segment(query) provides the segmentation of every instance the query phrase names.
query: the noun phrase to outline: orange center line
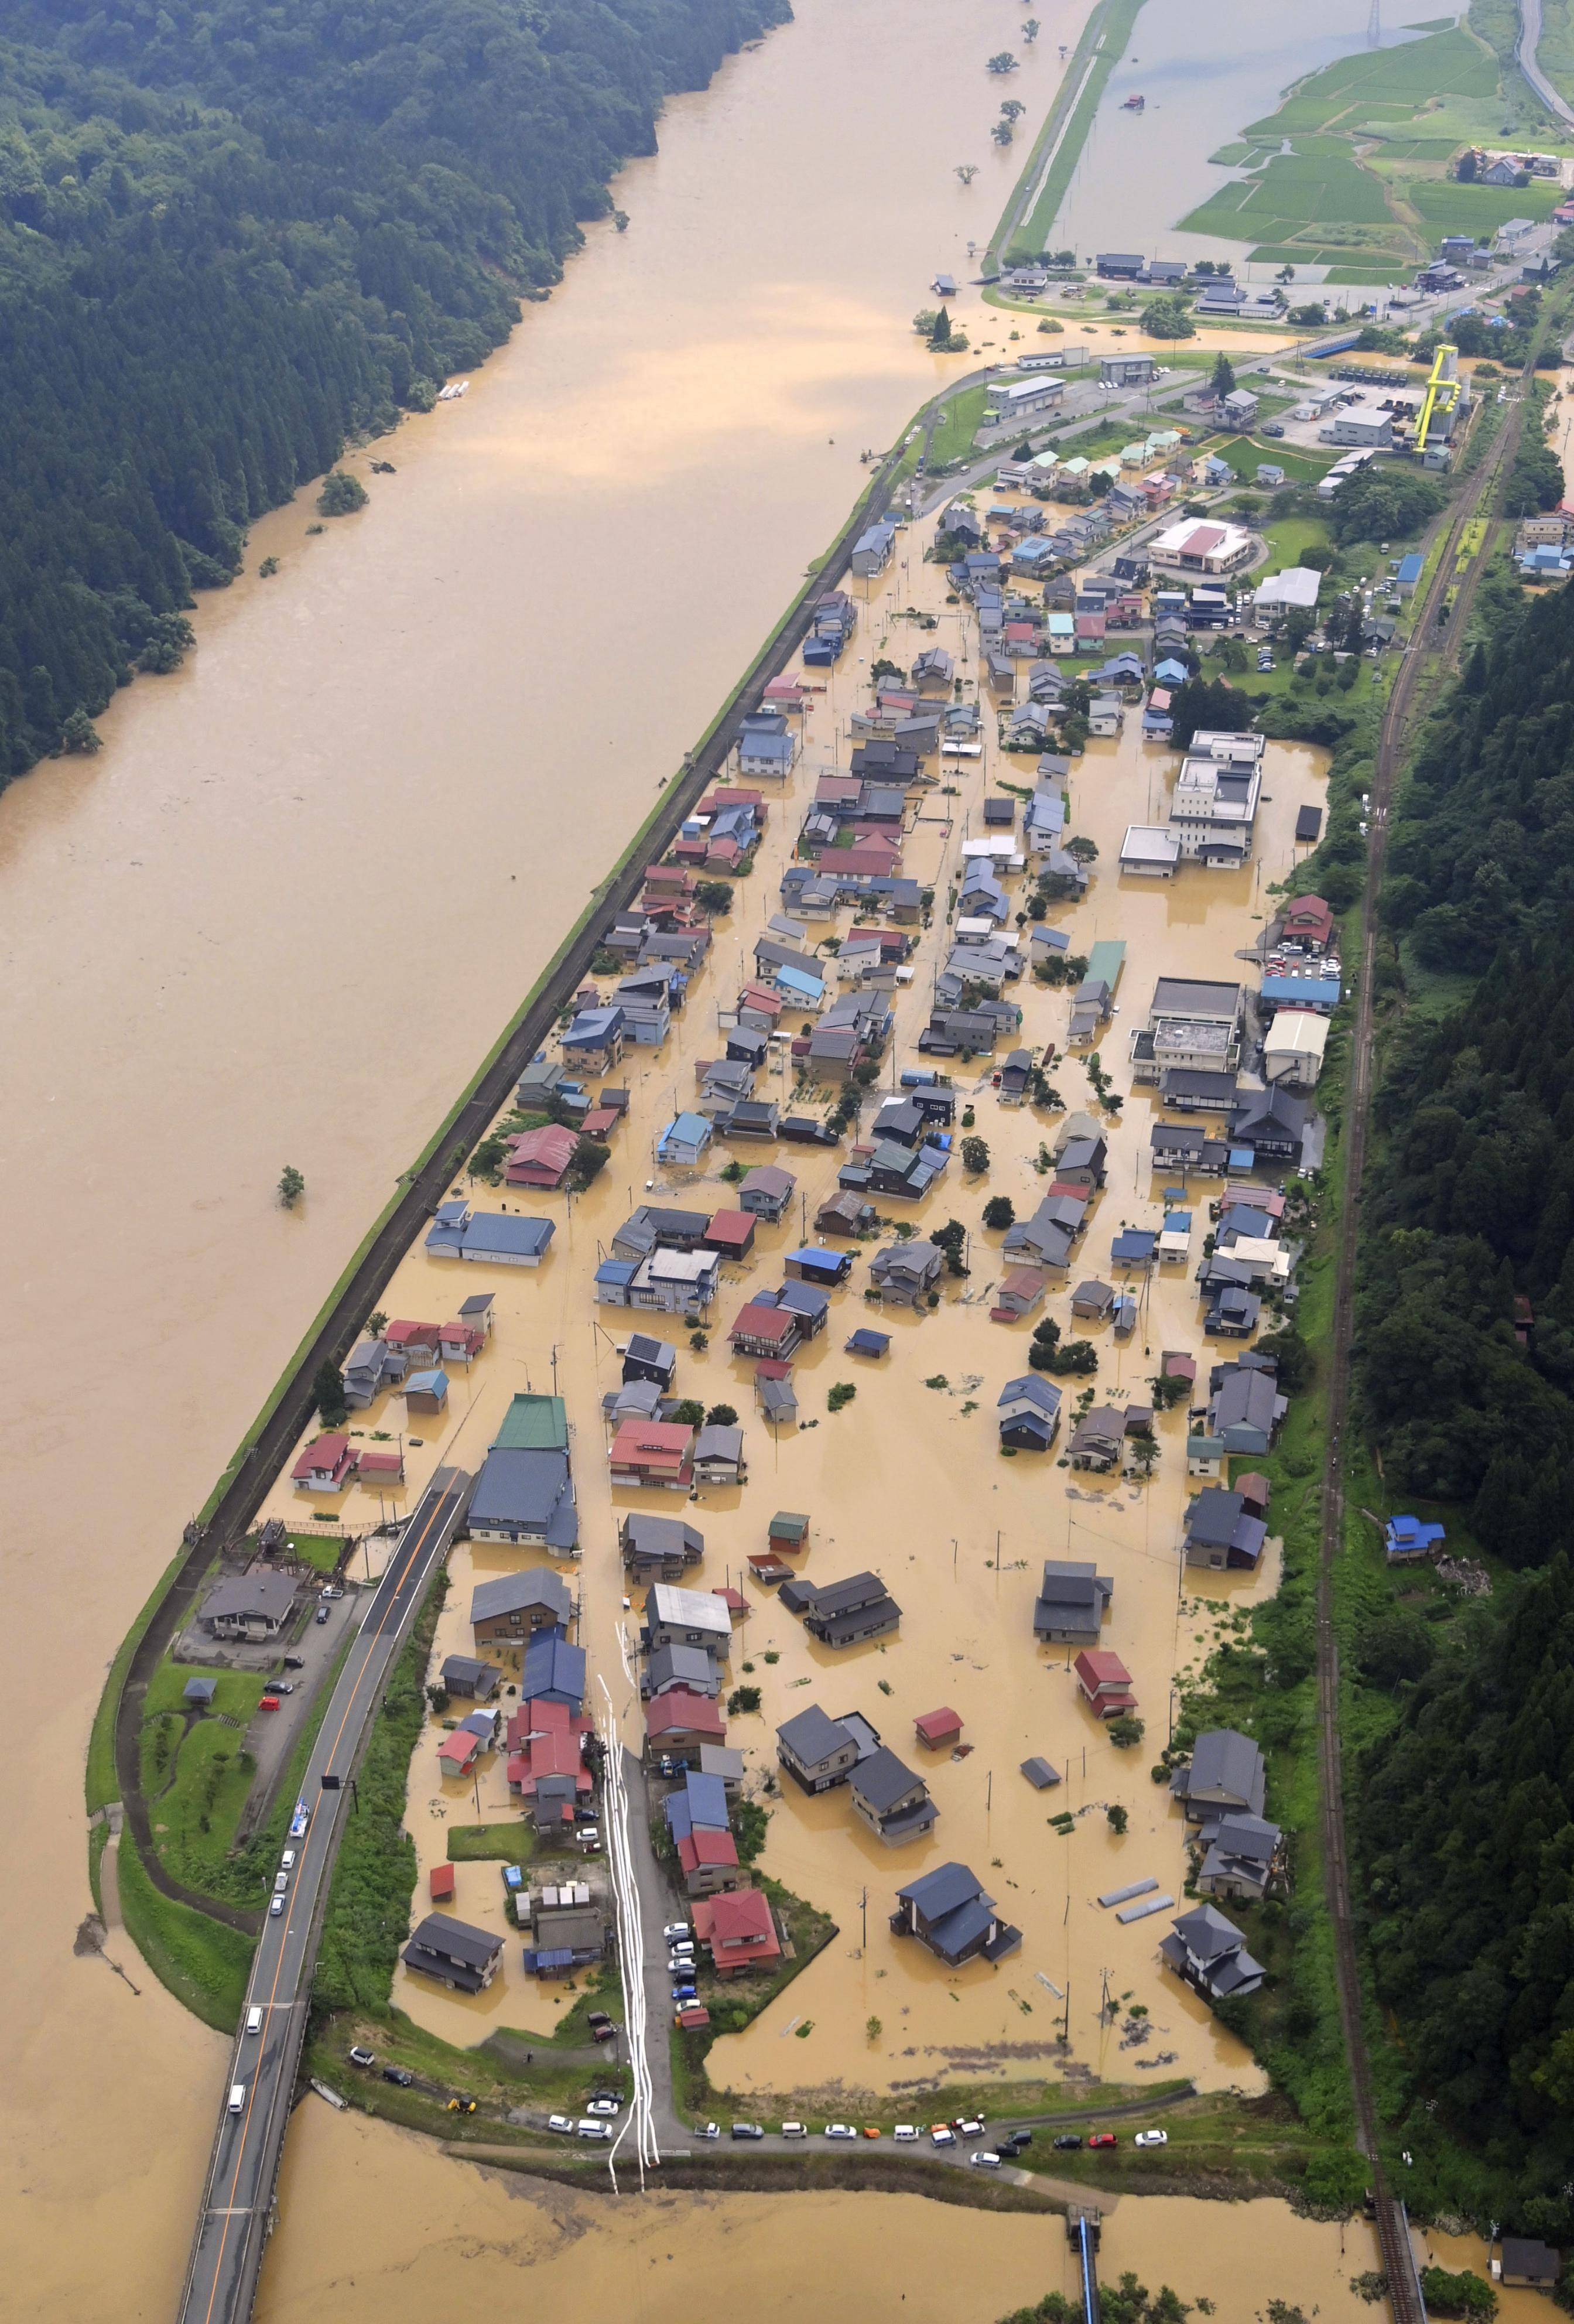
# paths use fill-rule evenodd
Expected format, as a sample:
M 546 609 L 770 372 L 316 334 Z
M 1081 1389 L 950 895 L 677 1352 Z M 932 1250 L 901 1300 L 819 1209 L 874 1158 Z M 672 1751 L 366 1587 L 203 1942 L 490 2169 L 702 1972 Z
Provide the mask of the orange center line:
M 211 2324 L 219 2288 L 220 2275 L 240 2174 L 244 2166 L 256 2083 L 254 2079 L 247 2089 L 226 2217 L 214 2264 L 212 2289 L 205 2315 L 205 2324 Z M 397 1598 L 412 1565 L 450 1499 L 452 1490 L 444 1492 L 420 1534 L 402 1558 L 390 1597 L 391 1605 Z M 360 1671 L 353 1682 L 350 1698 L 326 1757 L 329 1762 L 336 1751 L 355 1705 L 372 1658 L 375 1639 L 367 1643 Z M 275 2006 L 294 1907 L 294 1898 L 285 1918 L 268 2004 L 270 2012 Z M 249 1982 L 244 2007 L 250 2007 L 253 1984 Z M 306 1870 L 305 1858 L 310 1834 L 302 1851 L 301 1872 Z

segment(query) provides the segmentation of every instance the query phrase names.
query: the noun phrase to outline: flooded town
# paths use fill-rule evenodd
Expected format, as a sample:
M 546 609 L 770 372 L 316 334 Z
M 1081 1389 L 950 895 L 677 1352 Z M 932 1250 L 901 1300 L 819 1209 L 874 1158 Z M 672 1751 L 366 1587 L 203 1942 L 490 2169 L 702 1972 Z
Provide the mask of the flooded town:
M 14 1173 L 32 1209 L 5 1262 L 6 1297 L 37 1360 L 6 1453 L 12 1609 L 37 1631 L 69 1597 L 78 1655 L 17 1678 L 18 1834 L 0 2200 L 21 2317 L 100 2312 L 138 2317 L 413 2317 L 451 2295 L 632 2302 L 657 2324 L 719 2288 L 785 2318 L 821 2313 L 833 2285 L 876 2318 L 1297 2324 L 1367 2313 L 1545 2324 L 1567 2240 L 1544 2194 L 1514 2217 L 1408 2195 L 1415 2115 L 1376 2137 L 1344 1849 L 1333 1628 L 1276 1679 L 1281 1593 L 1310 1619 L 1348 1412 L 1352 1120 L 1365 1118 L 1386 770 L 1413 680 L 1441 686 L 1489 559 L 1535 593 L 1574 564 L 1574 503 L 1505 514 L 1492 447 L 1525 425 L 1506 385 L 1574 219 L 1574 115 L 1465 149 L 1497 208 L 1399 207 L 1327 251 L 1294 219 L 1220 236 L 1220 218 L 1348 133 L 1317 90 L 1418 39 L 1438 42 L 1437 144 L 1453 155 L 1500 91 L 1478 29 L 1236 11 L 1208 76 L 1170 0 L 1105 0 L 1048 16 L 810 1 L 669 76 L 653 151 L 631 133 L 580 254 L 400 421 L 357 425 L 332 466 L 371 502 L 342 526 L 315 479 L 252 520 L 233 583 L 192 610 L 193 651 L 141 677 L 0 797 Z M 1446 1500 L 1389 1488 L 1378 1459 L 1339 1517 L 1407 1618 L 1504 1585 Z M 1359 531 L 1337 503 L 1397 471 L 1436 488 Z M 60 1392 L 87 1317 L 116 1355 L 89 1397 Z M 1258 1719 L 1250 1691 L 1304 1680 L 1323 1724 Z M 616 538 L 617 622 L 601 622 L 585 553 Z M 1533 405 L 1560 462 L 1558 349 Z M 874 57 L 904 102 L 869 122 Z

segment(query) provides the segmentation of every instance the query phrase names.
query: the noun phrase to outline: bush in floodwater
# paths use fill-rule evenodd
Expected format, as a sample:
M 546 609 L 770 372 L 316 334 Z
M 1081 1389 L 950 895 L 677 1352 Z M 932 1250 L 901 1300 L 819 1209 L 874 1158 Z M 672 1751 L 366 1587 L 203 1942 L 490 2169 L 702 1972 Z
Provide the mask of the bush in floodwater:
M 326 477 L 317 501 L 318 511 L 325 517 L 337 517 L 358 511 L 367 503 L 368 494 L 359 479 L 347 472 L 335 468 Z

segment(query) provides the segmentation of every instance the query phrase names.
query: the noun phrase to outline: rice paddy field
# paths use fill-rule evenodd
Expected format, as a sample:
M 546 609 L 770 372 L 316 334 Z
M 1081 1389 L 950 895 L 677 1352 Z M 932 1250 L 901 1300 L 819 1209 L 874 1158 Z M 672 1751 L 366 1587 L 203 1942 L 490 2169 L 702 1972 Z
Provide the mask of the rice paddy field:
M 1521 189 L 1499 189 L 1459 182 L 1450 172 L 1461 146 L 1502 136 L 1500 66 L 1492 50 L 1462 24 L 1444 20 L 1399 45 L 1343 57 L 1293 88 L 1275 114 L 1249 125 L 1211 157 L 1220 167 L 1239 172 L 1181 222 L 1191 232 L 1251 243 L 1254 262 L 1329 268 L 1336 281 L 1394 281 L 1433 253 L 1442 235 L 1469 233 L 1485 241 L 1510 217 L 1546 217 L 1561 197 L 1556 180 L 1534 180 Z

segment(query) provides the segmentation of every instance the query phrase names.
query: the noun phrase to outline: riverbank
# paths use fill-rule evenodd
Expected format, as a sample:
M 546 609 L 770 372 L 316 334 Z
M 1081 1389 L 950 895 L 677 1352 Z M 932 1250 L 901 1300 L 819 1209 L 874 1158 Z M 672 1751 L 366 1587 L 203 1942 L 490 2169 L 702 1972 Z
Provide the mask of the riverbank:
M 867 482 L 859 451 L 884 444 L 956 365 L 927 355 L 907 327 L 929 280 L 998 205 L 951 177 L 957 86 L 977 87 L 980 133 L 993 107 L 981 59 L 1014 34 L 1018 13 L 996 0 L 964 21 L 938 0 L 870 0 L 856 16 L 806 0 L 793 24 L 666 112 L 659 150 L 618 180 L 630 231 L 597 225 L 563 283 L 456 402 L 401 428 L 367 511 L 310 537 L 310 496 L 262 521 L 242 580 L 198 608 L 198 649 L 175 676 L 116 697 L 98 757 L 49 762 L 0 800 L 0 912 L 11 1003 L 0 1041 L 10 1102 L 0 1151 L 32 1226 L 0 1256 L 4 1298 L 33 1357 L 5 1452 L 7 1604 L 17 1625 L 44 1629 L 73 1605 L 73 1655 L 20 1666 L 6 1697 L 18 1845 L 0 1909 L 15 2000 L 0 2043 L 0 2229 L 39 2313 L 81 2315 L 102 2304 L 106 2249 L 127 2311 L 163 2314 L 179 2279 L 222 2064 L 217 2039 L 141 1973 L 121 1931 L 108 1940 L 140 1993 L 72 1947 L 84 1912 L 82 1755 L 106 1672 L 153 1583 L 368 1227 L 545 964 Z M 618 590 L 615 659 L 584 597 L 614 540 L 620 563 L 658 585 Z M 909 61 L 901 100 L 871 121 L 860 88 L 870 44 Z M 116 1353 L 88 1398 L 74 1388 L 84 1314 Z M 287 1160 L 308 1181 L 296 1213 L 281 1212 L 272 1192 Z M 387 930 L 465 929 L 419 954 Z M 158 2089 L 161 2135 L 145 2138 L 149 2089 Z M 592 577 L 565 590 L 570 553 Z

